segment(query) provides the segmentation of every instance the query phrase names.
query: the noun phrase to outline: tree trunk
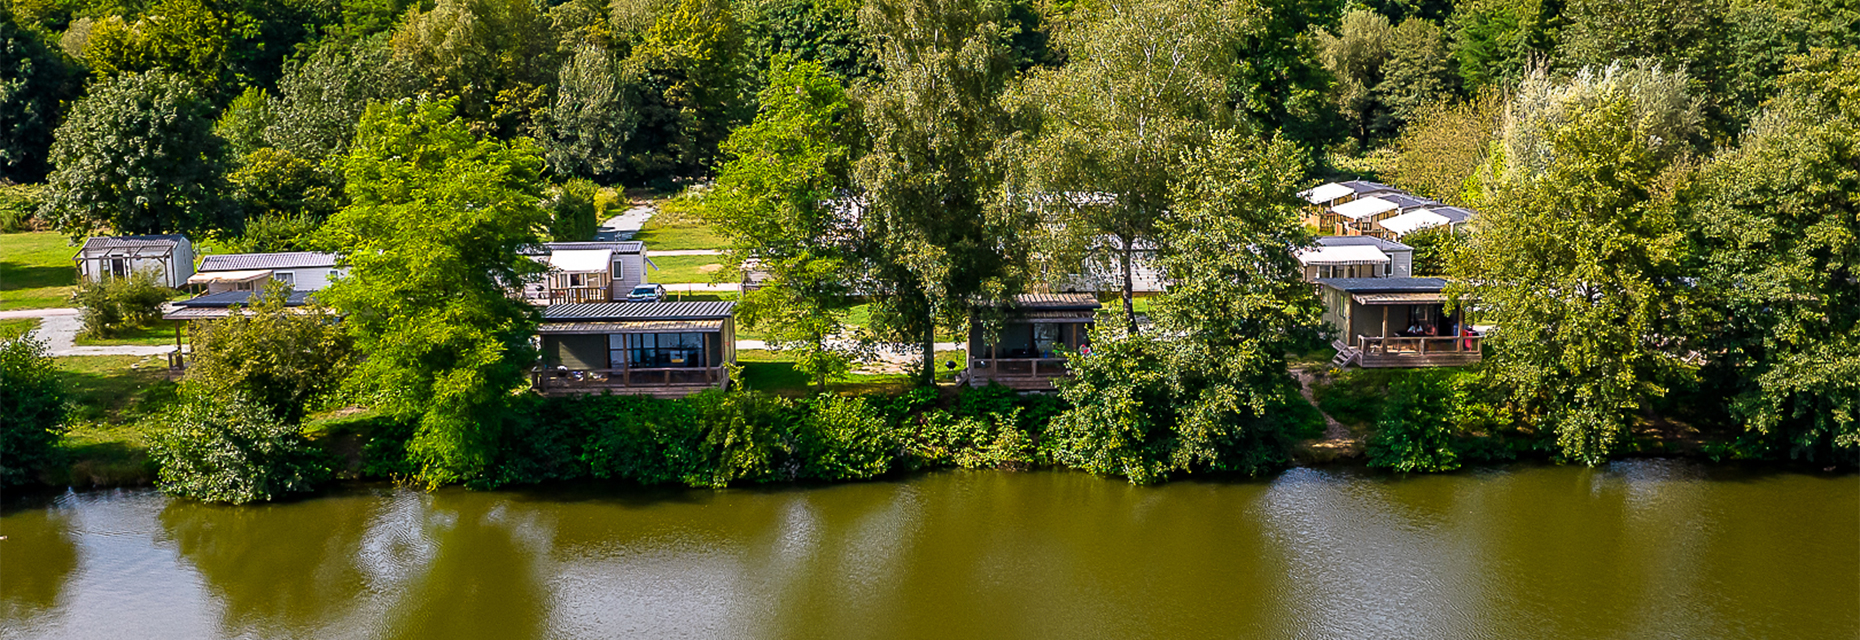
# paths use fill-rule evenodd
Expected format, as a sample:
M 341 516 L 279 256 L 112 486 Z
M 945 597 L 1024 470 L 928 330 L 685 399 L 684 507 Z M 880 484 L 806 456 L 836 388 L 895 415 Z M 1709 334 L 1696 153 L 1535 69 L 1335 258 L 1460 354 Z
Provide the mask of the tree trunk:
M 1124 238 L 1124 245 L 1120 253 L 1122 276 L 1122 286 L 1121 297 L 1126 320 L 1128 333 L 1134 335 L 1137 331 L 1137 323 L 1134 310 L 1134 295 L 1132 258 L 1133 252 L 1132 241 Z
M 922 343 L 923 354 L 922 369 L 920 373 L 920 384 L 927 386 L 935 385 L 935 329 L 935 314 L 927 314 Z

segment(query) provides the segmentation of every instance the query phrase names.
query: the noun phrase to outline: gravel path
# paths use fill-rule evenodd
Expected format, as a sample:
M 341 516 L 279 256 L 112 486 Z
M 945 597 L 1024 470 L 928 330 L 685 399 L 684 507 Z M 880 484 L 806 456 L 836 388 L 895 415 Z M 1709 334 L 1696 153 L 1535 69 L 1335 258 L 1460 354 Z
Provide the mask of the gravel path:
M 75 344 L 76 335 L 81 328 L 81 318 L 76 309 L 55 309 L 42 311 L 68 311 L 72 312 L 52 315 L 41 315 L 42 322 L 34 332 L 35 337 L 47 343 L 49 355 L 56 357 L 69 356 L 89 356 L 112 355 L 147 356 L 167 354 L 175 349 L 172 345 L 152 346 L 79 346 Z
M 595 240 L 600 241 L 607 241 L 630 240 L 639 232 L 644 223 L 656 213 L 657 209 L 649 204 L 632 207 L 619 215 L 609 219 L 598 228 Z

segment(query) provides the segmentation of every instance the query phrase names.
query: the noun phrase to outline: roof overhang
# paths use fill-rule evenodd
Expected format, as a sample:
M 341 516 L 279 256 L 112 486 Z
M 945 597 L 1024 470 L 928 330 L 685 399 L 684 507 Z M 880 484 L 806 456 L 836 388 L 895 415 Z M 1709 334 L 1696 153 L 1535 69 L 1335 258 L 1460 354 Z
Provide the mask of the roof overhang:
M 1381 227 L 1398 235 L 1404 235 L 1422 229 L 1451 224 L 1451 219 L 1445 216 L 1429 210 L 1422 209 L 1408 212 L 1383 220 L 1379 223 Z
M 1376 247 L 1367 245 L 1342 245 L 1340 246 L 1325 246 L 1301 252 L 1298 256 L 1300 263 L 1306 266 L 1335 266 L 1388 264 L 1391 258 Z
M 1400 207 L 1395 203 L 1372 195 L 1331 207 L 1331 211 L 1339 215 L 1357 220 L 1398 209 Z
M 544 323 L 538 326 L 537 333 L 545 335 L 580 334 L 664 333 L 669 332 L 722 332 L 724 320 L 645 320 L 641 321 L 573 322 Z
M 612 260 L 612 249 L 584 249 L 582 250 L 562 250 L 554 251 L 547 259 L 549 264 L 556 270 L 564 272 L 604 272 L 609 270 Z
M 274 275 L 272 270 L 239 270 L 237 271 L 224 271 L 197 273 L 187 279 L 186 284 L 231 283 L 251 282 L 264 279 Z
M 1305 200 L 1313 204 L 1324 204 L 1355 193 L 1354 189 L 1338 183 L 1327 183 L 1301 193 L 1300 194 Z

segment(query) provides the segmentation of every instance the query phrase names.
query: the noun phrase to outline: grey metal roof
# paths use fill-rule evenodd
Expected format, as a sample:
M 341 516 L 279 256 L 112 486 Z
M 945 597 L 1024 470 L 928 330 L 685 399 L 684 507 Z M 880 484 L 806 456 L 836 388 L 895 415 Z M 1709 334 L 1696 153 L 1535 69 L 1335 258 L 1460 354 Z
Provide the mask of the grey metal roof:
M 1392 293 L 1433 293 L 1442 291 L 1447 284 L 1447 280 L 1443 278 L 1411 277 L 1390 277 L 1388 278 L 1325 278 L 1316 280 L 1320 284 L 1351 293 L 1375 292 Z
M 128 257 L 142 258 L 147 257 L 164 257 L 170 255 L 179 244 L 188 240 L 185 236 L 177 234 L 158 235 L 106 236 L 96 236 L 88 238 L 73 259 L 121 258 Z
M 619 254 L 636 254 L 645 252 L 645 243 L 640 241 L 613 241 L 609 242 L 547 242 L 521 249 L 519 253 L 523 255 L 547 255 L 560 250 L 592 250 L 607 249 Z
M 198 271 L 203 273 L 207 272 L 266 269 L 285 269 L 331 267 L 335 266 L 339 257 L 337 254 L 316 252 L 281 252 L 270 253 L 222 254 L 205 256 Z
M 1359 246 L 1363 245 L 1374 246 L 1383 251 L 1412 251 L 1413 247 L 1401 243 L 1372 236 L 1321 236 L 1316 239 L 1316 245 L 1321 246 Z
M 1350 188 L 1357 194 L 1385 191 L 1400 191 L 1395 188 L 1385 184 L 1370 181 L 1360 180 L 1352 180 L 1336 183 L 1342 186 Z
M 242 305 L 247 304 L 254 295 L 262 292 L 246 291 L 227 291 L 223 292 L 207 294 L 174 303 L 178 306 L 192 308 L 223 308 L 237 304 Z M 302 306 L 307 303 L 310 292 L 299 292 L 293 291 L 287 296 L 285 306 Z
M 1433 200 L 1416 196 L 1402 192 L 1376 194 L 1376 197 L 1394 203 L 1403 211 L 1417 207 L 1436 206 L 1442 204 Z
M 1447 206 L 1441 206 L 1437 207 L 1430 207 L 1428 210 L 1448 218 L 1453 223 L 1461 223 L 1469 220 L 1477 215 L 1474 211 L 1459 207 Z
M 543 309 L 543 318 L 546 322 L 569 321 L 677 320 L 696 320 L 733 317 L 735 302 L 723 301 L 648 302 L 584 303 L 553 305 Z

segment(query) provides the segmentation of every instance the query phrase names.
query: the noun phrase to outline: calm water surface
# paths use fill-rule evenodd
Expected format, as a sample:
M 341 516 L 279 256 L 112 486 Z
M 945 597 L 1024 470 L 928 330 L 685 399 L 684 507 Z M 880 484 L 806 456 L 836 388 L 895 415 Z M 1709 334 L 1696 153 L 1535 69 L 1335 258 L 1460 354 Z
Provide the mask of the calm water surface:
M 659 637 L 732 638 L 995 637 L 1168 638 L 1854 638 L 1860 635 L 1860 477 L 1743 471 L 1655 460 L 1622 462 L 1599 469 L 1525 466 L 1405 480 L 1350 471 L 1299 469 L 1258 482 L 1181 482 L 1147 489 L 1075 473 L 940 473 L 895 481 L 813 488 L 663 492 L 560 488 L 525 492 L 354 490 L 291 504 L 242 508 L 204 506 L 145 491 L 97 492 L 8 502 L 0 526 L 0 634 L 6 638 L 530 638 Z

